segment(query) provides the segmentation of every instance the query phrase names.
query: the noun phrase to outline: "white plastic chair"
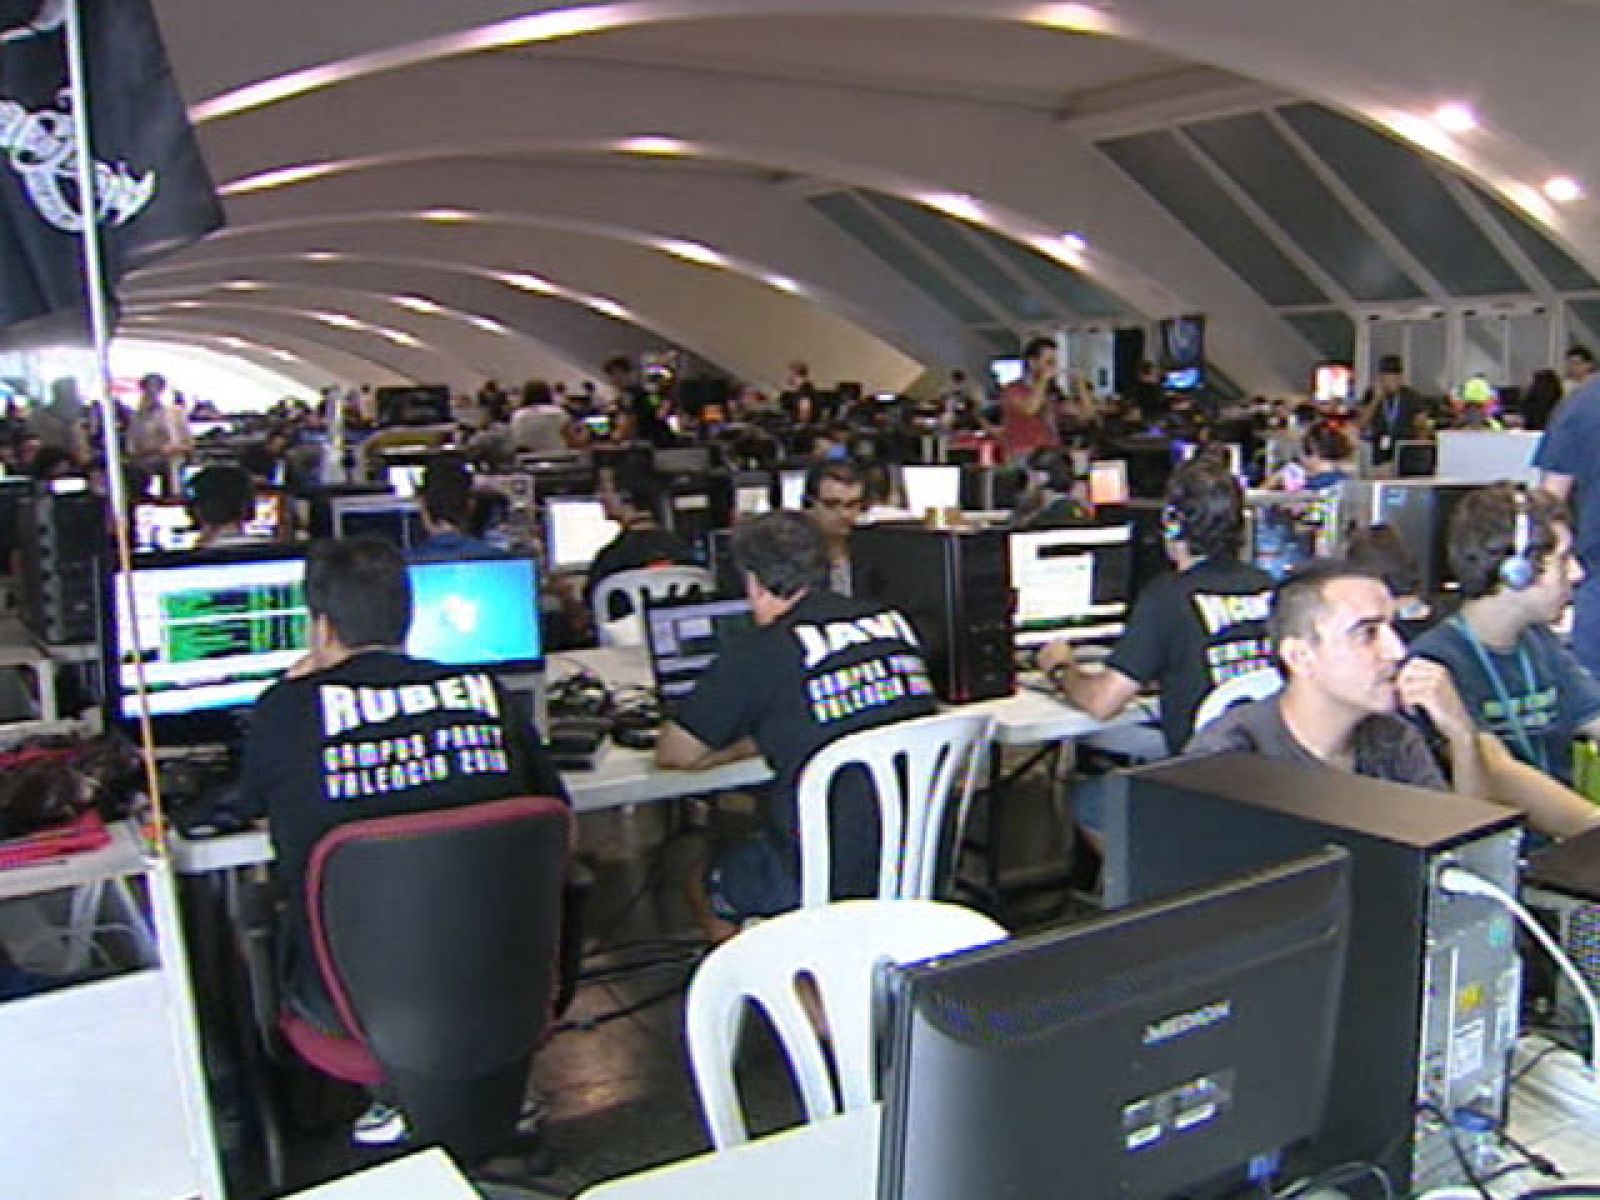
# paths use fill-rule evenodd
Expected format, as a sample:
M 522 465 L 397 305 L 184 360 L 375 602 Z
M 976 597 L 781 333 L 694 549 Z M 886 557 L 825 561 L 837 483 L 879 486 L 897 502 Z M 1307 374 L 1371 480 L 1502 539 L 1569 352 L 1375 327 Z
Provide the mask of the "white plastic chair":
M 608 576 L 597 585 L 593 599 L 593 610 L 600 645 L 639 645 L 645 641 L 644 625 L 645 597 L 655 601 L 687 600 L 696 596 L 710 598 L 715 592 L 715 579 L 707 570 L 693 566 L 668 565 L 624 571 Z M 610 619 L 612 597 L 623 595 L 628 603 L 628 612 L 622 618 Z
M 1197 709 L 1194 722 L 1194 731 L 1198 732 L 1212 723 L 1237 704 L 1248 701 L 1268 698 L 1281 690 L 1284 680 L 1276 668 L 1261 668 L 1230 679 L 1219 685 L 1206 695 Z
M 806 907 L 827 904 L 831 897 L 830 787 L 838 772 L 857 763 L 870 772 L 879 810 L 880 848 L 878 899 L 929 899 L 933 896 L 943 818 L 953 790 L 960 789 L 954 845 L 959 839 L 991 735 L 992 717 L 950 713 L 898 722 L 842 738 L 823 748 L 804 765 L 798 785 L 798 813 L 801 848 L 801 904 Z
M 732 1071 L 747 1002 L 765 1012 L 788 1058 L 808 1123 L 868 1106 L 876 1100 L 875 990 L 880 962 L 907 963 L 1005 939 L 1007 931 L 985 915 L 955 905 L 919 900 L 851 900 L 785 913 L 752 926 L 715 949 L 700 965 L 690 985 L 685 1017 L 689 1056 L 702 1110 L 714 1147 L 720 1151 L 750 1140 Z M 802 978 L 813 980 L 827 1022 L 839 1087 L 835 1092 L 823 1044 L 796 990 Z

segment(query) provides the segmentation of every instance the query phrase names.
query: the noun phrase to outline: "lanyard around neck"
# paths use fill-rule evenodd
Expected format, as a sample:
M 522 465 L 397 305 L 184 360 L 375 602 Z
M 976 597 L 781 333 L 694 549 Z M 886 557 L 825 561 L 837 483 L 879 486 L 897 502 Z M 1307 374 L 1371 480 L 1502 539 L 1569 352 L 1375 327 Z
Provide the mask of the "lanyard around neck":
M 1464 616 L 1459 614 L 1451 619 L 1461 632 L 1474 653 L 1487 678 L 1511 728 L 1512 735 L 1528 760 L 1548 774 L 1550 770 L 1548 759 L 1548 748 L 1542 740 L 1536 743 L 1513 704 L 1503 679 L 1491 658 Z M 1516 653 L 1527 694 L 1530 698 L 1538 690 L 1526 647 L 1519 641 Z

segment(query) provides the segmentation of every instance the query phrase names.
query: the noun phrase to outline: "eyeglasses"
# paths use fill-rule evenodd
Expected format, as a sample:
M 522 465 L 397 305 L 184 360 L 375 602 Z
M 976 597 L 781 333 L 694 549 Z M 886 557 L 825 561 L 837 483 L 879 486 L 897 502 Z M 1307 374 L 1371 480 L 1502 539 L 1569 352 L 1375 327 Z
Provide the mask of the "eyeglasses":
M 847 498 L 835 497 L 819 497 L 815 502 L 817 506 L 834 511 L 858 510 L 864 507 L 865 502 L 863 497 L 851 497 Z

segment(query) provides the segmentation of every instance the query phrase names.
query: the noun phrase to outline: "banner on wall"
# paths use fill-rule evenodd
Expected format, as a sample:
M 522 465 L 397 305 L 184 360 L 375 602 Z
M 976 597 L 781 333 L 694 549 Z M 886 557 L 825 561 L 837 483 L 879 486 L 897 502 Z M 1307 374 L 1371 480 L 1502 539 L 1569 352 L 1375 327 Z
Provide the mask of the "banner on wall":
M 77 178 L 77 147 L 64 27 L 67 0 L 0 0 L 0 327 L 4 341 L 37 340 L 45 330 L 87 338 L 81 238 L 86 213 L 92 211 L 101 231 L 107 287 L 113 287 L 124 274 L 194 241 L 222 225 L 222 211 L 169 66 L 149 0 L 78 0 L 83 21 L 85 70 L 96 195 L 91 205 L 80 194 Z

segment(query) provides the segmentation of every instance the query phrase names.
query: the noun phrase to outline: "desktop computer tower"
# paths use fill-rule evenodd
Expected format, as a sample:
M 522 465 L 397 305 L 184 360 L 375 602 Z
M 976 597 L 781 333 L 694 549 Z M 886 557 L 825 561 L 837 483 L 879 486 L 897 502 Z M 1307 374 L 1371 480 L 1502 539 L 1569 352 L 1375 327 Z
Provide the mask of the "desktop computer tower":
M 1141 902 L 1338 843 L 1351 854 L 1352 918 L 1333 1073 L 1322 1130 L 1292 1167 L 1313 1173 L 1350 1160 L 1379 1163 L 1402 1195 L 1465 1182 L 1451 1138 L 1480 1174 L 1496 1166 L 1499 1152 L 1493 1129 L 1506 1116 L 1509 1060 L 1518 1029 L 1521 975 L 1511 916 L 1491 900 L 1445 894 L 1435 882 L 1444 865 L 1457 864 L 1511 892 L 1516 888 L 1521 816 L 1510 810 L 1431 791 L 1245 755 L 1219 755 L 1135 769 L 1116 778 L 1107 815 L 1104 892 L 1107 907 Z M 1450 1129 L 1438 1114 L 1453 1114 L 1457 1125 Z
M 41 483 L 21 505 L 18 528 L 22 571 L 23 617 L 36 636 L 50 645 L 94 643 L 100 634 L 100 591 L 108 550 L 108 530 L 104 497 L 89 491 L 56 491 Z
M 851 537 L 852 590 L 856 598 L 881 601 L 899 610 L 911 621 L 921 641 L 938 694 L 947 702 L 962 703 L 1010 695 L 1014 688 L 1013 611 L 1007 531 L 999 529 L 940 530 L 907 524 L 859 527 Z

